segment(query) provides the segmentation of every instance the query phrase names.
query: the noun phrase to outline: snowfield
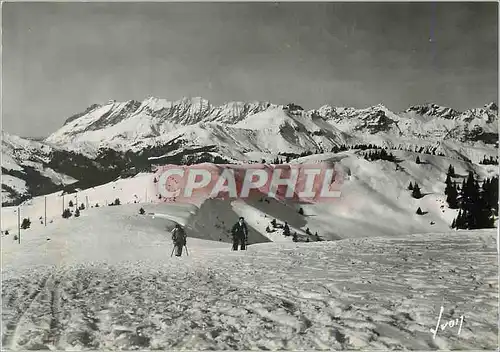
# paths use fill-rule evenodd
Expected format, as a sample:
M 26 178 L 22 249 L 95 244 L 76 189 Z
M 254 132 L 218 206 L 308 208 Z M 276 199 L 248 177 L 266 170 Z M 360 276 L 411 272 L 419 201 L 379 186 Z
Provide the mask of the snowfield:
M 80 350 L 165 349 L 205 350 L 292 349 L 492 349 L 497 347 L 498 325 L 498 277 L 496 231 L 464 231 L 406 236 L 347 239 L 338 241 L 302 243 L 282 242 L 252 244 L 246 252 L 231 252 L 227 241 L 207 240 L 216 236 L 212 216 L 217 217 L 219 208 L 197 210 L 191 206 L 130 204 L 120 206 L 85 209 L 79 218 L 57 219 L 45 226 L 38 224 L 22 232 L 21 245 L 12 239 L 12 235 L 2 237 L 2 340 L 4 348 L 15 350 L 38 349 Z M 169 217 L 194 225 L 188 228 L 188 256 L 170 257 L 172 246 L 169 232 L 174 223 Z M 445 307 L 441 323 L 464 317 L 460 333 L 457 326 L 440 329 L 435 340 L 430 329 L 435 328 L 441 306 Z M 157 213 L 160 206 L 165 216 L 138 215 L 141 205 Z M 233 203 L 229 208 L 249 213 L 246 205 Z

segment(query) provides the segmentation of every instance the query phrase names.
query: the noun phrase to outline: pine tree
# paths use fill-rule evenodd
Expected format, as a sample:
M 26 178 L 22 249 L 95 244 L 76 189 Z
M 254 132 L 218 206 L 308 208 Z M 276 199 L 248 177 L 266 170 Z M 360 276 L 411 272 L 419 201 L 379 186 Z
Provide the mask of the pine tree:
M 498 196 L 498 176 L 491 179 L 487 179 L 483 181 L 482 187 L 479 187 L 479 183 L 474 177 L 473 172 L 469 172 L 467 180 L 464 180 L 460 195 L 460 210 L 455 222 L 456 229 L 474 229 L 494 227 L 494 215 L 499 213 L 497 204 Z
M 72 216 L 72 214 L 69 208 L 67 208 L 63 211 L 62 216 L 62 217 L 66 219 Z
M 484 191 L 484 187 L 479 190 L 479 197 L 477 207 L 478 208 L 477 213 L 477 218 L 476 222 L 477 228 L 486 228 L 493 227 L 494 223 L 492 215 L 491 209 L 488 204 L 489 203 L 488 198 Z
M 463 214 L 461 209 L 460 209 L 455 222 L 455 225 L 457 229 L 463 229 L 464 227 L 464 214 Z
M 69 207 L 73 207 L 74 205 L 71 199 L 68 204 Z
M 423 213 L 420 207 L 419 206 L 416 212 L 416 214 L 421 215 L 423 215 Z
M 413 186 L 412 182 L 410 181 L 408 188 L 408 190 L 413 190 L 414 187 Z
M 446 200 L 448 204 L 449 208 L 453 209 L 457 209 L 458 207 L 458 192 L 457 187 L 455 182 L 453 185 L 451 185 L 447 193 L 445 190 L 445 194 L 447 194 L 447 198 Z
M 29 218 L 24 218 L 21 224 L 21 229 L 26 229 L 30 228 L 31 222 Z
M 420 188 L 417 183 L 415 183 L 412 193 L 412 197 L 418 199 L 422 198 L 422 194 L 421 193 Z
M 477 229 L 477 221 L 479 213 L 478 205 L 479 197 L 479 190 L 472 171 L 470 171 L 466 180 L 464 189 L 462 191 L 462 209 L 465 213 L 464 218 L 464 228 L 469 229 Z
M 448 169 L 447 176 L 454 177 L 455 177 L 455 172 L 454 167 L 450 164 Z
M 492 177 L 494 178 L 484 180 L 482 186 L 480 190 L 480 194 L 479 207 L 481 208 L 479 220 L 479 224 L 481 228 L 489 228 L 494 227 L 494 215 L 498 216 L 498 176 Z
M 304 215 L 304 211 L 302 207 L 301 207 L 298 212 L 300 215 Z
M 420 164 L 421 162 L 419 156 L 417 156 L 416 160 L 416 164 Z
M 80 210 L 77 208 L 74 215 L 75 217 L 79 217 L 80 215 Z
M 139 211 L 140 214 L 143 215 L 145 214 L 145 210 L 141 207 Z
M 444 194 L 446 195 L 448 194 L 451 187 L 452 187 L 452 183 L 450 175 L 447 175 L 445 183 L 446 185 Z
M 499 204 L 498 201 L 499 177 L 495 176 L 488 180 L 487 186 L 487 190 L 486 188 L 485 191 L 488 206 L 492 209 L 492 213 L 497 216 L 498 216 L 498 208 Z
M 290 234 L 290 229 L 287 222 L 285 222 L 284 228 L 283 232 L 284 236 L 289 236 Z

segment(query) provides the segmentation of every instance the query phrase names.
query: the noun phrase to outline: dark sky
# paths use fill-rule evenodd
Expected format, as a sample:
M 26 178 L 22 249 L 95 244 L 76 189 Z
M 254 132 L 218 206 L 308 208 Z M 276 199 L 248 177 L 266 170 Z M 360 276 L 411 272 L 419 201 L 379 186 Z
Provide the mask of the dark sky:
M 309 110 L 327 104 L 360 108 L 381 103 L 396 112 L 419 103 L 432 102 L 462 110 L 498 100 L 498 6 L 496 2 L 390 3 L 149 3 L 53 3 L 3 3 L 3 128 L 8 132 L 25 136 L 45 136 L 59 128 L 65 119 L 94 103 L 104 103 L 111 99 L 120 101 L 154 96 L 174 100 L 187 96 L 202 96 L 217 104 L 229 101 L 262 100 L 280 104 L 293 101 Z

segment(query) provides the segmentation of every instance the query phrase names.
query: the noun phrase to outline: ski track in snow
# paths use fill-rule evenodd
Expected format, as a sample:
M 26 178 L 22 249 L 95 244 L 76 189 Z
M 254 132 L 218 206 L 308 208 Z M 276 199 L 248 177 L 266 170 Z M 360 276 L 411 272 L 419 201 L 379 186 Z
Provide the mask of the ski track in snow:
M 435 234 L 396 238 L 378 238 L 302 244 L 265 244 L 251 246 L 247 252 L 232 252 L 228 250 L 194 248 L 188 256 L 170 258 L 167 253 L 161 262 L 152 259 L 117 264 L 93 263 L 38 267 L 4 279 L 2 292 L 3 304 L 3 346 L 7 349 L 186 349 L 196 350 L 219 349 L 418 349 L 492 349 L 497 345 L 498 277 L 496 245 L 493 232 Z M 429 329 L 435 327 L 441 303 L 444 307 L 442 322 L 465 316 L 461 334 L 457 337 L 457 327 L 440 330 L 435 341 Z

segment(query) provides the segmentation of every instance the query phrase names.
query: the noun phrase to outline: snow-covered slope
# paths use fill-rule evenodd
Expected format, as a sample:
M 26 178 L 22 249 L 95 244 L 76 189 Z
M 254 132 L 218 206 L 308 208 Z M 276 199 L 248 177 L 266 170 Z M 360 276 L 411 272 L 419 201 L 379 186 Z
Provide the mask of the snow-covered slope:
M 43 187 L 48 191 L 55 188 L 59 185 L 66 185 L 76 182 L 75 179 L 64 174 L 55 171 L 51 168 L 46 166 L 50 159 L 53 148 L 44 143 L 21 138 L 2 131 L 2 145 L 1 149 L 2 159 L 2 204 L 14 203 L 17 201 L 27 199 L 34 195 L 38 194 L 38 190 Z
M 298 215 L 299 205 L 266 197 L 228 202 L 213 200 L 201 201 L 200 208 L 195 211 L 197 215 L 191 219 L 195 228 L 219 234 L 211 240 L 229 241 L 228 229 L 238 216 L 247 217 L 257 237 L 254 242 L 282 240 L 281 229 L 277 230 L 278 237 L 264 231 L 274 217 L 282 225 L 286 220 L 295 231 L 302 236 L 308 227 L 313 235 L 316 231 L 322 239 L 333 240 L 341 238 L 375 236 L 391 236 L 421 232 L 447 231 L 457 211 L 448 208 L 444 194 L 444 182 L 449 165 L 453 165 L 458 176 L 454 179 L 459 185 L 470 170 L 481 179 L 498 175 L 497 165 L 480 165 L 439 156 L 426 155 L 421 164 L 415 164 L 416 153 L 395 151 L 395 157 L 403 161 L 396 163 L 381 160 L 369 162 L 363 158 L 363 151 L 352 151 L 319 154 L 292 160 L 291 163 L 311 164 L 320 162 L 334 164 L 338 174 L 341 198 L 325 203 L 302 205 L 304 216 Z M 122 204 L 142 204 L 147 213 L 167 214 L 153 179 L 158 175 L 144 172 L 134 177 L 122 179 L 103 185 L 64 195 L 60 192 L 46 196 L 48 222 L 61 219 L 62 209 L 68 206 L 70 201 L 90 207 L 97 205 L 102 207 L 118 198 Z M 36 197 L 27 202 L 21 209 L 22 217 L 29 217 L 32 221 L 44 216 L 45 197 Z M 2 230 L 11 232 L 17 228 L 17 207 L 3 207 L 2 212 Z M 411 182 L 420 186 L 424 197 L 420 199 L 413 199 L 406 186 Z M 220 165 L 212 165 L 213 169 L 222 172 L 225 168 Z M 416 210 L 420 207 L 425 214 L 417 215 Z M 32 226 L 42 226 L 39 220 Z M 236 170 L 244 166 L 232 165 Z M 190 210 L 185 216 L 192 215 Z
M 21 245 L 8 236 L 2 238 L 2 340 L 4 349 L 17 350 L 49 349 L 62 350 L 184 349 L 188 350 L 225 349 L 295 349 L 299 350 L 362 349 L 492 349 L 497 346 L 498 274 L 495 231 L 433 233 L 421 235 L 342 240 L 333 242 L 299 243 L 288 242 L 253 244 L 244 252 L 231 252 L 227 243 L 207 240 L 216 236 L 212 228 L 188 230 L 188 256 L 170 258 L 172 246 L 168 232 L 174 224 L 165 218 L 139 215 L 135 204 L 87 209 L 78 218 L 58 219 L 46 227 L 38 225 L 22 232 Z M 445 307 L 441 322 L 464 318 L 459 332 L 459 325 L 440 330 L 435 339 L 429 329 L 435 328 L 441 306 Z M 174 205 L 162 210 L 178 218 L 191 213 L 190 207 Z
M 396 163 L 381 160 L 369 161 L 363 159 L 363 152 L 348 151 L 336 154 L 332 153 L 321 154 L 300 158 L 291 162 L 308 164 L 322 162 L 331 162 L 337 164 L 343 176 L 343 181 L 340 188 L 342 193 L 341 198 L 327 203 L 320 203 L 303 206 L 305 214 L 310 216 L 307 225 L 321 233 L 334 233 L 343 238 L 405 234 L 420 232 L 447 231 L 452 221 L 457 216 L 457 210 L 449 209 L 444 193 L 446 174 L 449 165 L 453 165 L 458 176 L 454 179 L 459 185 L 471 170 L 481 179 L 498 175 L 498 167 L 493 165 L 476 165 L 469 162 L 454 160 L 445 157 L 430 155 L 421 156 L 422 164 L 415 164 L 417 153 L 394 151 L 394 156 L 402 162 Z M 419 184 L 424 197 L 416 200 L 407 189 L 410 182 Z M 420 207 L 425 214 L 417 215 L 416 210 Z

